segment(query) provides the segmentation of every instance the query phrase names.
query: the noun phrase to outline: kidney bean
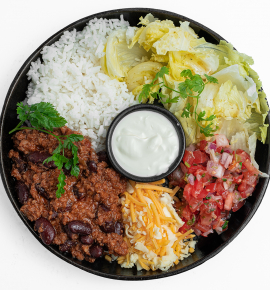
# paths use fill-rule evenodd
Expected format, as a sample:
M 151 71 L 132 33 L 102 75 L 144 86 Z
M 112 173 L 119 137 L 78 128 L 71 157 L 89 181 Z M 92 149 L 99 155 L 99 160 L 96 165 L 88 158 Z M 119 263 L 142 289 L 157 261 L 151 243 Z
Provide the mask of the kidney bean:
M 35 221 L 35 230 L 37 230 L 40 234 L 42 240 L 45 244 L 50 245 L 52 242 L 55 236 L 55 230 L 51 223 L 46 219 L 47 218 L 42 217 Z
M 94 239 L 89 235 L 85 236 L 81 236 L 80 239 L 80 240 L 82 244 L 91 245 L 94 243 Z
M 124 230 L 123 224 L 121 222 L 117 221 L 115 224 L 115 233 L 119 235 L 122 235 Z
M 71 248 L 74 244 L 74 242 L 70 240 L 67 240 L 63 245 L 62 243 L 59 247 L 59 250 L 62 252 L 69 252 Z
M 98 206 L 101 207 L 103 211 L 107 212 L 111 210 L 106 206 L 107 205 L 101 204 Z
M 42 152 L 34 151 L 36 152 L 29 153 L 27 157 L 28 161 L 34 163 L 43 163 L 43 161 L 49 157 L 50 157 L 52 156 L 48 153 L 46 152 Z
M 99 162 L 105 161 L 104 162 L 108 163 L 108 159 L 107 154 L 105 151 L 101 151 L 97 153 Z
M 86 223 L 79 221 L 73 221 L 69 223 L 68 224 L 68 228 L 70 231 L 71 232 L 75 234 L 87 235 L 91 234 L 92 230 L 90 225 Z
M 17 181 L 16 185 L 17 193 L 18 198 L 20 203 L 23 204 L 25 204 L 28 200 L 30 196 L 29 190 L 26 184 L 25 184 L 21 181 Z
M 101 226 L 100 227 L 102 231 L 106 233 L 110 233 L 115 232 L 115 226 L 114 222 L 110 221 L 111 222 L 105 222 L 105 224 Z
M 49 198 L 48 194 L 44 188 L 40 186 L 40 183 L 36 184 L 35 187 L 36 189 L 40 195 L 47 199 Z
M 57 167 L 54 162 L 55 161 L 51 161 L 47 163 L 42 164 L 47 168 L 52 169 L 56 169 Z
M 69 238 L 69 239 L 73 240 L 73 237 L 74 239 L 77 235 L 71 233 L 68 227 L 68 225 L 64 225 L 66 226 L 63 226 L 66 233 Z
M 97 164 L 93 161 L 88 161 L 87 166 L 88 164 L 88 168 L 90 172 L 97 172 Z
M 81 199 L 85 196 L 85 192 L 79 192 L 79 191 L 76 185 L 73 186 L 73 191 L 75 195 L 78 199 Z
M 16 165 L 20 173 L 22 173 L 26 171 L 27 169 L 27 165 L 24 161 L 22 157 L 20 155 L 18 156 L 20 157 L 15 159 Z
M 89 250 L 90 255 L 94 258 L 98 258 L 102 256 L 103 254 L 103 248 L 99 245 L 92 245 Z

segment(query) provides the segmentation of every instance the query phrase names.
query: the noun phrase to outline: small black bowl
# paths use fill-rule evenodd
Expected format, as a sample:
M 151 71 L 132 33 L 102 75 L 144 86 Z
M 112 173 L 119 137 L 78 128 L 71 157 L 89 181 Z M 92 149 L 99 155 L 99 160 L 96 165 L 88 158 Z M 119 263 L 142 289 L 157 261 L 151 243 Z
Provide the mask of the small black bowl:
M 156 181 L 162 179 L 166 177 L 174 171 L 180 163 L 183 157 L 185 149 L 185 135 L 181 124 L 175 116 L 167 110 L 159 106 L 147 104 L 139 104 L 128 108 L 123 111 L 115 117 L 108 130 L 106 138 L 106 147 L 108 156 L 111 163 L 114 168 L 123 175 L 129 179 L 136 181 L 143 182 L 151 182 Z M 159 175 L 152 176 L 148 177 L 142 177 L 134 175 L 128 172 L 124 169 L 119 164 L 113 153 L 112 146 L 112 137 L 115 129 L 121 120 L 131 113 L 137 112 L 138 111 L 150 111 L 161 114 L 163 116 L 168 119 L 175 129 L 178 136 L 179 144 L 179 149 L 177 157 L 169 167 L 169 168 L 166 172 Z

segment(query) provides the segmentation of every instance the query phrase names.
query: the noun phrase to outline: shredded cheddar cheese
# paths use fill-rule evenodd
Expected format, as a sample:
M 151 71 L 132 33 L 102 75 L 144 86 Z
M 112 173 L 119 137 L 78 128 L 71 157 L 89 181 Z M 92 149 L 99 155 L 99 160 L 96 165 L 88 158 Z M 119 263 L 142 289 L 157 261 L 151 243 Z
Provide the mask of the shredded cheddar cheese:
M 171 266 L 176 265 L 182 260 L 194 252 L 194 248 L 196 243 L 193 239 L 192 229 L 183 234 L 178 232 L 179 228 L 183 226 L 184 223 L 178 215 L 173 207 L 174 200 L 173 197 L 180 188 L 169 189 L 161 186 L 166 180 L 162 180 L 148 184 L 144 183 L 139 183 L 129 180 L 129 186 L 132 186 L 132 189 L 124 193 L 121 198 L 123 218 L 125 229 L 125 240 L 129 247 L 129 253 L 125 256 L 119 257 L 117 260 L 121 267 L 130 268 L 136 265 L 138 270 L 150 270 L 154 271 L 160 269 L 164 271 L 168 270 Z

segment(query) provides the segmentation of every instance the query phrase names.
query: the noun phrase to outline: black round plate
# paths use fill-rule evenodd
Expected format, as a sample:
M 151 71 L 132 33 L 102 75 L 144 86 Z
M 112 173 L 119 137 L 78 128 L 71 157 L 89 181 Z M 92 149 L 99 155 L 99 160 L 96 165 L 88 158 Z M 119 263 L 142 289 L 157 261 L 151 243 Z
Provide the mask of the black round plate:
M 26 219 L 20 211 L 20 205 L 15 195 L 15 183 L 10 174 L 11 170 L 11 163 L 8 157 L 8 152 L 13 146 L 11 138 L 8 132 L 16 126 L 18 122 L 16 112 L 16 104 L 24 99 L 27 88 L 29 82 L 26 75 L 30 67 L 31 62 L 36 61 L 41 55 L 40 53 L 44 46 L 52 44 L 59 39 L 64 31 L 76 29 L 81 31 L 87 23 L 94 18 L 119 18 L 122 13 L 124 17 L 133 26 L 137 25 L 139 17 L 144 16 L 150 12 L 161 20 L 169 19 L 173 21 L 175 25 L 179 25 L 179 21 L 189 21 L 191 26 L 200 37 L 204 37 L 207 41 L 216 44 L 223 38 L 208 28 L 192 20 L 178 14 L 166 11 L 144 8 L 130 8 L 126 9 L 119 9 L 100 13 L 86 17 L 71 24 L 59 31 L 43 43 L 25 62 L 15 77 L 10 87 L 6 97 L 2 111 L 0 123 L 0 148 L 1 176 L 8 196 L 17 213 L 33 235 L 42 243 L 37 234 L 33 228 L 33 223 Z M 79 268 L 88 272 L 108 278 L 126 280 L 143 280 L 160 278 L 178 274 L 191 269 L 201 264 L 214 256 L 227 246 L 243 229 L 250 220 L 258 208 L 262 200 L 266 190 L 269 179 L 261 178 L 252 196 L 248 198 L 246 204 L 237 212 L 232 214 L 229 229 L 220 235 L 212 234 L 207 238 L 200 237 L 195 251 L 191 256 L 165 272 L 158 271 L 154 272 L 150 271 L 138 271 L 134 268 L 130 269 L 123 269 L 115 262 L 111 264 L 104 259 L 99 259 L 93 264 L 75 259 L 70 255 L 65 255 L 59 252 L 58 246 L 48 246 L 43 244 L 43 246 L 62 259 L 71 264 Z M 269 142 L 270 128 L 268 128 L 268 143 L 264 145 L 260 142 L 257 143 L 256 160 L 260 167 L 261 171 L 269 173 Z M 269 122 L 269 114 L 266 122 Z

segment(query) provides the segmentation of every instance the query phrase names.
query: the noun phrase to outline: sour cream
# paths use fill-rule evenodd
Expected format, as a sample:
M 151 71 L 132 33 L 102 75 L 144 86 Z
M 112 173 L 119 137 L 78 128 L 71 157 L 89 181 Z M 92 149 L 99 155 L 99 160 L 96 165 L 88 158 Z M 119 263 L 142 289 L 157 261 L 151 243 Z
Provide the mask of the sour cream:
M 178 155 L 179 151 L 179 139 L 176 130 L 170 121 L 161 114 L 148 110 L 141 110 L 129 114 L 122 119 L 115 128 L 112 137 L 112 151 L 116 160 L 121 167 L 129 173 L 141 177 L 147 177 L 159 175 L 168 171 L 169 167 L 174 161 Z

